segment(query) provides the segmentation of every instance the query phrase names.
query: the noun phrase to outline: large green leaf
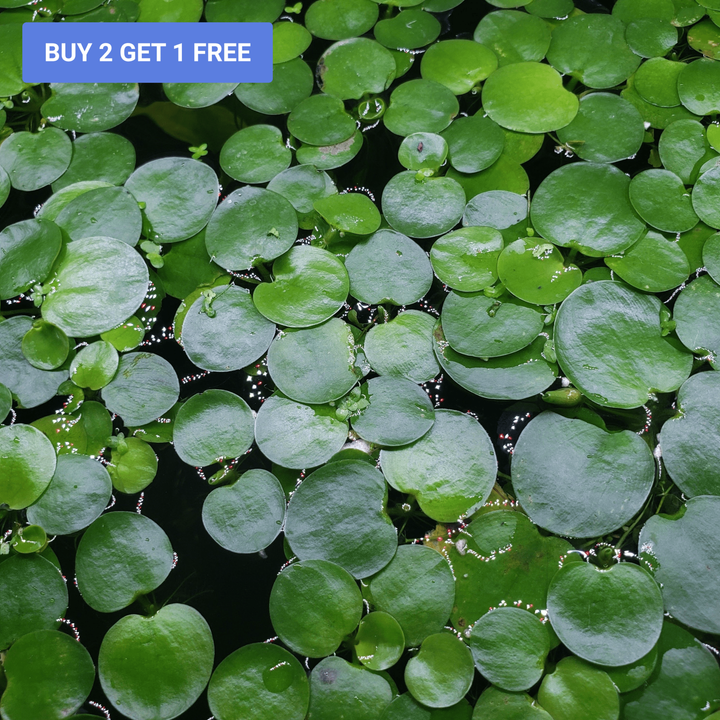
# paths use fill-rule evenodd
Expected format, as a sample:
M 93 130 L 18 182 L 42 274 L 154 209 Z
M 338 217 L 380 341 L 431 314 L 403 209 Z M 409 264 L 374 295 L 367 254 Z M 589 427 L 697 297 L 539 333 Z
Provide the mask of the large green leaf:
M 140 255 L 124 241 L 108 237 L 87 237 L 67 244 L 60 255 L 53 274 L 42 288 L 46 296 L 42 306 L 43 317 L 73 337 L 90 337 L 111 330 L 130 317 L 140 307 L 148 290 L 148 270 Z
M 288 507 L 285 529 L 286 538 L 294 553 L 302 560 L 326 560 L 338 564 L 357 578 L 365 578 L 379 571 L 391 561 L 397 548 L 397 532 L 386 512 L 387 487 L 381 474 L 369 464 L 361 460 L 340 460 L 324 466 L 310 474 L 294 492 Z
M 602 665 L 617 666 L 632 663 L 646 655 L 655 645 L 660 635 L 663 619 L 663 602 L 659 587 L 647 571 L 633 564 L 620 563 L 604 570 L 587 563 L 573 563 L 562 567 L 552 580 L 548 593 L 548 612 L 552 626 L 560 639 L 573 653 L 586 660 Z
M 435 412 L 435 423 L 429 432 L 411 445 L 403 448 L 382 450 L 380 458 L 382 469 L 389 483 L 397 490 L 415 495 L 420 506 L 426 514 L 438 521 L 455 521 L 460 517 L 470 513 L 485 502 L 493 487 L 497 470 L 497 462 L 491 440 L 482 426 L 472 416 L 455 411 L 443 409 Z
M 200 613 L 185 604 L 170 604 L 162 608 L 154 615 L 147 617 L 128 615 L 119 620 L 105 635 L 99 651 L 98 672 L 103 690 L 113 705 L 122 709 L 122 713 L 133 720 L 170 720 L 182 714 L 197 700 L 211 676 L 214 656 L 214 645 L 210 628 Z
M 76 711 L 87 699 L 92 689 L 95 676 L 95 669 L 90 655 L 84 646 L 68 635 L 54 630 L 39 630 L 25 635 L 8 651 L 4 661 L 4 669 L 7 682 L 7 687 L 0 700 L 0 714 L 4 720 L 62 720 Z
M 597 537 L 617 529 L 629 522 L 642 507 L 652 488 L 655 476 L 655 463 L 648 445 L 636 434 L 628 430 L 610 433 L 583 420 L 566 418 L 556 413 L 545 412 L 531 420 L 520 436 L 512 455 L 513 487 L 523 508 L 537 525 L 559 535 L 569 537 Z
M 720 498 L 706 495 L 694 497 L 687 501 L 683 513 L 673 517 L 655 515 L 647 521 L 640 532 L 639 549 L 646 566 L 660 584 L 666 609 L 671 615 L 690 627 L 713 633 L 720 633 L 720 625 L 718 607 L 720 592 L 718 580 L 718 540 L 714 529 L 720 517 Z
M 160 526 L 145 516 L 130 512 L 113 512 L 96 519 L 83 535 L 78 547 L 76 561 L 78 588 L 86 601 L 92 608 L 101 612 L 113 612 L 128 606 L 140 596 L 148 593 L 157 588 L 168 576 L 173 564 L 173 551 L 169 539 Z
M 601 281 L 581 286 L 561 306 L 555 325 L 555 344 L 558 360 L 565 373 L 578 388 L 594 402 L 611 407 L 632 408 L 645 404 L 652 393 L 675 391 L 689 375 L 693 357 L 662 336 L 660 321 L 661 302 L 655 297 L 638 293 L 617 282 Z

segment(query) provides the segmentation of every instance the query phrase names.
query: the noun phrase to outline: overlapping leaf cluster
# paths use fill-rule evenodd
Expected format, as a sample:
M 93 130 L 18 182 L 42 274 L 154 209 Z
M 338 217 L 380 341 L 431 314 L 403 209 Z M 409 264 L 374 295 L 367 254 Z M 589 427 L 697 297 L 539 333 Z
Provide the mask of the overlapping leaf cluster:
M 719 585 L 720 457 L 720 160 L 720 4 L 715 0 L 618 0 L 609 14 L 583 12 L 567 0 L 493 0 L 496 7 L 455 36 L 469 0 L 323 0 L 289 6 L 275 0 L 47 0 L 0 0 L 0 204 L 21 203 L 22 192 L 46 191 L 36 214 L 0 231 L 0 666 L 0 716 L 5 720 L 54 720 L 85 711 L 96 673 L 112 708 L 132 720 L 186 718 L 203 691 L 216 720 L 441 720 L 689 720 L 720 716 L 720 669 L 708 648 L 720 633 Z M 198 21 L 274 21 L 274 80 L 268 84 L 166 84 L 165 99 L 145 102 L 137 85 L 25 85 L 20 74 L 21 23 L 51 21 Z M 156 452 L 171 443 L 180 459 L 210 480 L 201 520 L 216 544 L 233 553 L 261 553 L 283 534 L 288 559 L 268 598 L 276 642 L 251 644 L 216 660 L 210 626 L 191 605 L 150 600 L 177 562 L 166 531 L 145 515 L 112 509 L 111 493 L 137 495 L 163 479 Z M 96 613 L 123 613 L 102 640 L 98 658 L 58 628 L 69 606 L 65 577 L 74 576 L 85 603 Z M 121 130 L 129 116 L 147 115 L 170 135 L 193 144 L 186 155 L 141 163 Z M 172 333 L 209 388 L 197 393 L 154 348 L 161 306 L 176 309 Z M 513 416 L 497 446 L 464 401 L 480 413 L 499 404 Z M 223 387 L 236 374 L 270 390 L 261 405 Z M 75 536 L 75 566 L 61 568 L 48 539 Z M 533 196 L 525 169 L 545 144 L 561 157 L 543 164 Z M 379 194 L 340 183 L 349 177 L 375 188 L 371 173 L 379 158 L 389 175 Z

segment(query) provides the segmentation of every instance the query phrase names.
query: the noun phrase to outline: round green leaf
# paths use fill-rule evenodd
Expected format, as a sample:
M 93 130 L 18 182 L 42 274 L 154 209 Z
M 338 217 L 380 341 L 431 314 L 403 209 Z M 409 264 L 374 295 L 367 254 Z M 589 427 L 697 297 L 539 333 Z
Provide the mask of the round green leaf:
M 530 688 L 541 678 L 544 672 L 545 661 L 550 650 L 550 635 L 540 619 L 529 611 L 516 607 L 501 607 L 484 614 L 473 626 L 468 641 L 475 665 L 481 674 L 496 686 L 504 690 L 516 692 Z
M 677 79 L 677 87 L 680 103 L 692 113 L 699 115 L 706 115 L 718 112 L 720 108 L 720 67 L 717 67 L 714 60 L 703 58 L 694 61 L 684 66 Z
M 700 175 L 692 191 L 692 205 L 694 210 L 703 222 L 712 227 L 716 228 L 720 228 L 720 212 L 718 209 L 718 202 L 720 199 L 720 165 L 710 169 Z
M 340 99 L 322 94 L 312 96 L 298 103 L 288 117 L 288 128 L 292 135 L 302 142 L 317 146 L 337 144 L 346 141 L 351 138 L 356 129 L 356 125 L 351 116 L 346 113 L 343 103 Z
M 65 231 L 71 241 L 97 236 L 101 231 L 104 237 L 111 237 L 122 241 L 133 247 L 139 240 L 142 228 L 142 216 L 137 202 L 127 190 L 118 186 L 91 190 L 75 198 L 59 214 L 55 222 Z
M 551 582 L 548 594 L 548 612 L 552 626 L 560 639 L 573 653 L 586 660 L 603 665 L 617 666 L 634 662 L 648 653 L 656 643 L 660 635 L 663 619 L 663 600 L 658 586 L 645 569 L 628 563 L 619 563 L 606 570 L 600 569 L 588 563 L 574 563 L 561 568 Z
M 432 133 L 425 133 L 421 132 L 410 135 L 403 139 L 398 152 L 398 159 L 401 165 L 409 170 L 420 170 L 426 168 L 436 170 L 444 163 L 448 152 L 448 144 L 442 136 Z
M 274 282 L 260 284 L 254 292 L 253 300 L 258 310 L 270 320 L 286 327 L 306 327 L 319 324 L 335 314 L 343 306 L 349 290 L 348 275 L 341 261 L 333 254 L 325 250 L 311 246 L 295 246 L 273 263 Z
M 308 7 L 305 16 L 305 26 L 313 35 L 322 39 L 336 41 L 360 36 L 372 29 L 379 15 L 378 5 L 370 0 L 317 0 Z
M 110 472 L 113 486 L 117 491 L 128 494 L 138 493 L 146 488 L 155 478 L 158 468 L 158 460 L 151 446 L 142 439 L 134 437 L 125 438 L 125 447 L 112 450 Z
M 442 555 L 429 547 L 418 545 L 401 545 L 390 563 L 368 582 L 370 598 L 375 610 L 387 613 L 396 619 L 402 629 L 407 647 L 417 647 L 426 637 L 441 630 L 447 621 L 453 606 L 454 594 L 453 576 L 449 565 Z
M 82 454 L 97 458 L 107 445 L 108 440 L 113 432 L 111 415 L 100 402 L 84 400 L 78 410 L 70 413 L 63 409 L 59 410 L 54 414 L 34 421 L 32 425 L 43 432 L 53 444 L 56 452 L 59 456 L 67 454 Z M 67 399 L 74 404 L 78 403 L 80 392 L 75 397 Z
M 208 686 L 208 702 L 212 713 L 219 720 L 276 720 L 279 716 L 286 720 L 304 720 L 309 702 L 309 685 L 306 672 L 298 660 L 288 651 L 271 643 L 253 643 L 242 647 L 225 658 L 215 670 Z
M 718 618 L 718 545 L 714 528 L 720 517 L 720 498 L 712 496 L 698 496 L 687 501 L 682 513 L 674 517 L 653 516 L 645 524 L 640 532 L 639 547 L 645 564 L 660 585 L 667 612 L 689 627 L 716 634 L 720 628 Z
M 8 299 L 27 291 L 36 283 L 43 282 L 48 276 L 62 245 L 62 236 L 55 224 L 47 220 L 31 219 L 9 225 L 0 232 L 0 299 Z
M 658 646 L 659 655 L 656 667 L 648 682 L 636 691 L 623 696 L 623 716 L 629 720 L 642 720 L 653 717 L 662 717 L 671 720 L 693 717 L 707 717 L 715 720 L 717 713 L 712 713 L 712 708 L 717 706 L 717 699 L 720 688 L 720 673 L 717 662 L 706 646 L 684 629 L 670 622 L 665 622 Z
M 521 195 L 526 194 L 530 187 L 528 175 L 520 163 L 503 153 L 494 164 L 479 173 L 465 174 L 460 173 L 451 167 L 446 175 L 460 183 L 466 193 L 466 199 L 470 200 L 478 194 L 490 191 L 505 191 Z
M 426 254 L 418 244 L 399 232 L 382 229 L 367 239 L 356 244 L 346 259 L 345 264 L 350 280 L 350 294 L 365 303 L 374 304 L 388 302 L 398 305 L 406 305 L 414 303 L 427 293 L 432 283 L 432 269 Z
M 501 155 L 505 144 L 505 137 L 499 125 L 489 118 L 478 115 L 457 118 L 447 129 L 442 132 L 442 136 L 448 143 L 449 161 L 453 168 L 464 173 L 473 173 L 481 171 L 493 165 Z
M 360 623 L 355 640 L 355 651 L 361 663 L 372 671 L 381 671 L 393 666 L 400 658 L 405 647 L 404 635 L 398 622 L 389 613 L 379 612 L 370 612 Z
M 534 699 L 525 693 L 507 693 L 491 685 L 482 694 L 476 704 L 472 720 L 480 720 L 484 718 L 491 720 L 552 720 L 550 715 L 537 704 Z
M 0 164 L 7 173 L 13 187 L 19 190 L 34 191 L 44 187 L 56 180 L 66 171 L 70 163 L 72 152 L 72 143 L 64 131 L 50 127 L 37 133 L 33 133 L 22 131 L 11 134 L 0 146 Z
M 636 434 L 628 430 L 610 433 L 580 419 L 570 419 L 552 412 L 544 412 L 532 420 L 522 432 L 512 455 L 513 487 L 523 508 L 534 522 L 550 532 L 567 537 L 595 537 L 607 534 L 628 523 L 642 507 L 653 486 L 655 474 L 655 463 L 648 445 Z
M 152 617 L 133 615 L 125 616 L 112 626 L 105 636 L 99 651 L 98 671 L 103 691 L 114 706 L 122 709 L 122 713 L 133 720 L 169 720 L 180 715 L 194 703 L 206 686 L 212 671 L 214 652 L 213 638 L 208 624 L 197 611 L 187 605 L 171 604 L 163 607 Z
M 615 16 L 596 13 L 572 17 L 560 24 L 553 33 L 551 44 L 547 52 L 547 60 L 557 71 L 577 78 L 586 86 L 599 89 L 610 88 L 621 83 L 633 74 L 640 64 L 640 58 L 630 49 L 625 40 L 625 28 L 621 20 Z
M 465 194 L 461 186 L 453 179 L 446 177 L 428 178 L 412 171 L 406 171 L 393 176 L 383 189 L 382 206 L 386 219 L 393 229 L 415 238 L 425 238 L 440 235 L 449 231 L 457 224 L 462 216 L 465 204 Z
M 276 394 L 265 400 L 257 415 L 255 430 L 255 437 L 259 449 L 267 458 L 283 467 L 297 469 L 316 467 L 326 462 L 342 448 L 348 436 L 348 423 L 336 417 L 336 408 L 328 405 L 305 405 Z
M 173 552 L 169 539 L 161 527 L 145 516 L 132 512 L 113 512 L 102 516 L 93 522 L 83 535 L 77 549 L 76 568 L 78 587 L 86 602 L 94 609 L 101 612 L 114 612 L 130 605 L 140 596 L 155 590 L 167 577 L 173 565 Z
M 204 108 L 215 104 L 231 94 L 237 88 L 237 83 L 163 83 L 163 90 L 170 101 L 176 105 L 185 108 Z
M 671 0 L 619 0 L 613 8 L 612 14 L 618 17 L 623 23 L 627 24 L 638 19 L 649 17 L 664 19 L 667 23 L 672 20 L 675 14 L 675 8 Z
M 257 112 L 268 115 L 279 115 L 291 112 L 299 103 L 309 97 L 312 91 L 314 84 L 313 72 L 306 62 L 299 58 L 295 58 L 285 63 L 273 65 L 273 80 L 269 83 L 241 83 L 236 87 L 234 94 L 244 105 Z
M 91 190 L 100 188 L 111 187 L 111 183 L 103 181 L 89 180 L 74 183 L 58 190 L 42 205 L 37 213 L 37 217 L 47 220 L 54 221 L 65 206 L 77 197 Z
M 450 633 L 439 633 L 428 637 L 423 641 L 419 653 L 407 662 L 404 678 L 409 691 L 417 701 L 429 707 L 438 708 L 448 707 L 460 701 L 470 689 L 474 673 L 473 661 L 470 651 L 463 642 Z
M 376 39 L 384 46 L 395 50 L 413 50 L 430 44 L 437 38 L 441 31 L 441 24 L 432 14 L 416 9 L 405 9 L 393 17 L 380 20 L 375 26 L 373 31 Z M 405 5 L 419 4 L 404 2 Z
M 558 137 L 561 142 L 567 145 L 582 159 L 593 162 L 608 163 L 633 158 L 640 149 L 644 138 L 644 129 L 642 116 L 632 104 L 617 95 L 609 93 L 593 93 L 581 99 L 578 113 L 571 123 L 558 131 Z
M 493 51 L 484 45 L 465 39 L 455 39 L 438 42 L 430 46 L 423 56 L 421 64 L 422 78 L 440 83 L 457 95 L 468 93 L 498 68 L 498 59 Z
M 459 353 L 477 358 L 486 358 L 507 355 L 528 346 L 544 328 L 543 314 L 537 309 L 507 296 L 505 300 L 495 300 L 482 293 L 469 294 L 452 292 L 445 299 L 441 316 L 443 332 L 452 349 Z
M 309 46 L 312 40 L 312 36 L 302 24 L 293 22 L 276 22 L 273 26 L 273 64 L 279 64 L 287 62 L 301 55 Z
M 176 242 L 193 236 L 203 229 L 215 210 L 219 189 L 217 178 L 213 170 L 197 160 L 175 157 L 168 157 L 148 162 L 136 170 L 126 182 L 126 187 L 138 202 L 144 203 L 143 218 L 151 240 L 166 243 Z
M 525 398 L 547 389 L 555 380 L 557 375 L 557 366 L 543 355 L 546 341 L 542 335 L 521 350 L 504 356 L 486 359 L 469 357 L 455 352 L 445 338 L 442 329 L 438 323 L 434 331 L 435 351 L 438 362 L 444 371 L 460 386 L 481 397 L 504 400 Z
M 402 83 L 394 89 L 390 97 L 390 103 L 383 119 L 385 126 L 390 132 L 404 137 L 416 132 L 427 132 L 438 133 L 448 127 L 459 111 L 459 104 L 453 92 L 443 85 L 434 81 L 425 79 L 416 79 Z
M 435 241 L 430 252 L 430 259 L 436 275 L 443 283 L 456 290 L 466 292 L 482 290 L 494 284 L 497 279 L 497 259 L 503 246 L 503 239 L 499 231 L 491 227 L 479 227 L 471 226 L 446 234 Z M 472 208 L 466 207 L 464 219 L 472 220 Z
M 213 214 L 208 224 L 206 232 L 206 246 L 211 258 L 221 266 L 229 270 L 244 270 L 258 263 L 272 260 L 286 252 L 295 242 L 298 226 L 296 213 L 290 202 L 277 193 L 260 188 L 244 187 L 229 194 Z
M 582 272 L 574 265 L 565 265 L 565 260 L 559 250 L 550 243 L 539 242 L 534 238 L 525 238 L 517 240 L 504 248 L 498 259 L 498 274 L 501 281 L 513 295 L 527 302 L 539 305 L 547 305 L 561 302 L 582 284 Z
M 62 382 L 67 379 L 67 370 L 47 371 L 40 370 L 30 365 L 22 352 L 21 345 L 22 339 L 32 326 L 33 319 L 26 316 L 17 316 L 6 319 L 0 324 L 0 380 L 12 393 L 22 407 L 31 408 L 42 404 L 54 396 Z
M 54 564 L 37 554 L 31 554 L 26 556 L 14 555 L 0 563 L 0 610 L 0 647 L 6 648 L 28 633 L 57 628 L 68 607 L 68 593 L 62 574 Z
M 260 314 L 254 305 L 250 294 L 246 289 L 231 285 L 219 290 L 209 302 L 203 295 L 192 303 L 182 324 L 182 344 L 190 360 L 199 367 L 210 371 L 227 372 L 240 369 L 252 363 L 266 352 L 275 334 L 275 325 Z
M 669 60 L 665 58 L 653 58 L 644 62 L 638 69 L 634 77 L 634 87 L 640 96 L 649 103 L 661 107 L 674 107 L 680 105 L 680 99 L 678 93 L 678 76 L 686 67 L 684 63 Z
M 139 89 L 137 84 L 103 83 L 54 83 L 49 86 L 53 94 L 42 106 L 42 115 L 59 128 L 86 133 L 101 131 L 115 127 L 125 121 L 134 111 L 139 99 Z
M 68 635 L 54 630 L 39 630 L 23 636 L 7 653 L 4 664 L 7 687 L 0 701 L 0 714 L 4 720 L 33 720 L 41 717 L 48 720 L 62 720 L 76 711 L 86 700 L 92 689 L 95 676 L 95 669 L 90 655 L 84 646 Z
M 373 467 L 363 460 L 342 460 L 325 465 L 308 476 L 295 491 L 289 503 L 284 533 L 294 553 L 302 560 L 327 560 L 338 564 L 357 578 L 367 577 L 379 571 L 390 562 L 397 548 L 397 532 L 385 511 L 387 489 L 383 476 Z M 327 532 L 323 529 L 333 526 L 334 532 Z
M 677 389 L 689 375 L 692 363 L 691 355 L 679 349 L 662 336 L 659 315 L 662 305 L 655 297 L 638 293 L 617 282 L 601 281 L 581 286 L 561 306 L 555 325 L 555 346 L 559 363 L 574 385 L 597 404 L 613 407 L 633 408 L 644 405 L 653 392 L 670 392 Z
M 266 470 L 254 469 L 246 472 L 232 485 L 215 489 L 206 498 L 203 504 L 202 513 L 203 524 L 212 538 L 224 548 L 236 553 L 257 553 L 270 545 L 280 533 L 285 515 L 285 494 L 277 478 Z
M 491 440 L 484 429 L 474 417 L 452 410 L 440 410 L 435 412 L 435 423 L 430 431 L 419 440 L 405 448 L 381 450 L 380 461 L 387 480 L 396 490 L 415 495 L 422 510 L 433 519 L 440 522 L 455 521 L 460 517 L 470 513 L 487 499 L 495 481 L 497 462 Z
M 551 37 L 550 27 L 541 18 L 516 10 L 498 10 L 489 13 L 481 19 L 474 33 L 474 40 L 492 50 L 497 57 L 500 66 L 521 62 L 539 62 L 544 58 L 550 45 Z
M 629 187 L 629 196 L 635 210 L 650 225 L 664 232 L 686 232 L 697 224 L 698 217 L 693 209 L 693 203 L 680 178 L 669 170 L 651 169 L 640 173 L 633 178 Z
M 591 717 L 595 720 L 618 720 L 620 711 L 620 702 L 617 691 L 607 673 L 584 662 L 577 657 L 564 657 L 557 665 L 555 670 L 544 678 L 538 693 L 539 704 L 551 713 L 553 720 L 573 720 L 579 717 Z
M 527 226 L 525 222 L 528 212 L 528 199 L 522 195 L 502 190 L 493 190 L 482 192 L 470 199 L 465 209 L 462 225 L 469 226 L 491 227 L 501 231 L 512 228 L 523 229 Z
M 319 59 L 317 69 L 318 82 L 321 92 L 341 100 L 360 99 L 369 94 L 379 94 L 385 91 L 396 77 L 396 65 L 392 54 L 379 43 L 368 38 L 359 38 L 355 37 L 338 41 L 330 46 Z
M 74 383 L 80 387 L 98 390 L 107 385 L 115 376 L 119 362 L 119 357 L 117 351 L 109 342 L 101 340 L 92 343 L 81 349 L 72 361 L 70 368 L 70 377 Z
M 100 334 L 117 326 L 133 314 L 144 300 L 148 287 L 148 270 L 141 256 L 125 242 L 109 237 L 90 237 L 68 243 L 54 268 L 54 273 L 44 286 L 45 300 L 42 306 L 43 317 L 73 337 L 88 337 Z
M 405 445 L 422 437 L 433 425 L 435 415 L 432 404 L 424 391 L 411 381 L 386 376 L 371 379 L 361 387 L 369 405 L 351 417 L 351 423 L 354 431 L 362 438 L 368 442 L 385 446 L 398 446 Z
M 483 87 L 482 96 L 483 108 L 490 118 L 503 127 L 515 131 L 531 133 L 543 133 L 553 131 L 568 125 L 577 114 L 579 105 L 577 97 L 563 88 L 561 76 L 552 67 L 535 62 L 521 62 L 501 67 L 488 78 Z M 532 113 L 527 112 L 528 107 L 534 108 Z
M 626 249 L 644 235 L 646 228 L 636 215 L 630 202 L 629 191 L 630 180 L 625 173 L 611 165 L 588 163 L 574 163 L 560 168 L 549 174 L 541 184 L 534 197 L 531 211 L 532 221 L 537 231 L 544 237 L 557 245 L 576 248 L 585 254 L 594 257 L 610 255 Z
M 337 718 L 357 718 L 361 720 L 379 718 L 392 699 L 393 693 L 387 680 L 382 676 L 354 666 L 339 657 L 328 657 L 323 660 L 313 669 L 310 680 L 311 685 L 310 702 L 308 717 L 318 720 L 333 720 Z
M 175 449 L 181 459 L 189 465 L 198 466 L 207 466 L 225 459 L 238 457 L 244 454 L 252 444 L 254 436 L 254 420 L 251 409 L 242 398 L 228 391 L 220 389 L 211 389 L 193 396 L 179 409 L 174 423 L 173 438 Z
M 375 325 L 369 330 L 364 342 L 364 351 L 368 361 L 374 370 L 380 374 L 403 378 L 419 383 L 427 382 L 438 374 L 439 367 L 434 355 L 432 334 L 436 320 L 432 315 L 414 310 L 409 310 L 398 314 L 395 318 L 387 323 Z
M 41 526 L 47 533 L 55 535 L 68 535 L 85 528 L 100 516 L 110 500 L 112 485 L 108 472 L 101 463 L 87 456 L 67 454 L 59 456 L 53 477 L 47 489 L 37 501 L 27 509 L 28 521 Z
M 557 537 L 541 535 L 529 518 L 521 512 L 503 509 L 500 502 L 494 502 L 492 512 L 481 514 L 467 526 L 466 532 L 455 538 L 453 544 L 447 543 L 444 548 L 454 569 L 456 580 L 456 594 L 451 623 L 460 631 L 464 631 L 493 607 L 517 604 L 537 612 L 547 606 L 547 591 L 552 579 L 558 571 L 558 566 L 573 547 L 565 540 Z M 578 556 L 571 555 L 566 562 Z
M 232 135 L 224 144 L 220 153 L 220 163 L 222 168 L 230 177 L 241 182 L 252 184 L 266 183 L 289 166 L 292 158 L 292 152 L 285 144 L 281 131 L 272 125 L 254 125 L 245 128 Z
M 311 657 L 322 657 L 335 652 L 346 635 L 352 633 L 360 621 L 363 605 L 359 588 L 350 574 L 340 566 L 326 560 L 307 560 L 292 564 L 279 574 L 272 588 L 269 603 L 270 617 L 274 628 L 283 642 L 294 652 Z
M 356 350 L 354 336 L 349 326 L 338 318 L 332 318 L 323 324 L 307 329 L 292 329 L 278 335 L 272 343 L 268 352 L 268 370 L 273 381 L 278 389 L 293 400 L 309 404 L 323 404 L 338 399 L 351 390 L 361 376 L 361 371 L 356 366 Z
M 701 276 L 693 281 L 681 291 L 674 305 L 674 319 L 677 324 L 676 329 L 678 338 L 688 349 L 701 354 L 709 354 L 713 364 L 720 351 L 720 335 L 715 324 L 708 322 L 708 318 L 714 317 L 720 305 L 720 299 L 718 285 L 709 276 Z
M 664 19 L 647 17 L 633 21 L 627 25 L 625 35 L 626 42 L 632 51 L 641 57 L 652 58 L 666 55 L 676 44 L 678 40 L 678 30 Z M 699 7 L 696 3 L 692 2 L 692 6 Z
M 380 227 L 381 219 L 380 214 L 372 199 L 361 193 L 350 192 L 330 195 L 319 199 L 314 202 L 314 208 L 328 223 L 341 232 L 348 232 L 361 235 L 366 235 L 374 232 Z
M 698 172 L 702 163 L 707 160 L 711 152 L 705 133 L 705 128 L 698 122 L 694 120 L 679 120 L 672 123 L 662 132 L 658 145 L 659 154 L 664 167 L 679 176 L 683 183 L 690 184 L 696 180 Z
M 114 379 L 102 389 L 102 398 L 110 411 L 121 416 L 126 426 L 141 426 L 154 420 L 166 412 L 177 402 L 179 395 L 179 381 L 171 364 L 159 355 L 142 352 L 124 354 L 120 359 L 118 370 Z
M 43 493 L 51 481 L 56 465 L 55 453 L 52 445 L 42 432 L 31 426 L 22 424 L 0 427 L 0 503 L 8 505 L 13 510 L 22 509 L 35 502 Z
M 65 361 L 69 352 L 69 341 L 66 334 L 59 328 L 44 320 L 39 319 L 34 321 L 32 326 L 23 337 L 21 346 L 23 354 L 32 366 L 41 370 L 53 370 L 61 366 Z
M 605 264 L 615 273 L 629 284 L 643 291 L 660 292 L 677 287 L 687 279 L 691 269 L 686 255 L 678 243 L 666 239 L 663 235 L 650 231 L 646 236 L 622 253 L 605 258 Z

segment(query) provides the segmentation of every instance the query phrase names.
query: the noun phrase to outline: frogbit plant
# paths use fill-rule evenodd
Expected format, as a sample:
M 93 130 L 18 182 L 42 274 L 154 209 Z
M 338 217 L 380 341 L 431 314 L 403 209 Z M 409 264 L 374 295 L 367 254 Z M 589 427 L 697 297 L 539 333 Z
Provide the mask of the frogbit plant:
M 698 720 L 720 715 L 720 372 L 720 4 L 715 0 L 617 0 L 611 9 L 564 0 L 437 0 L 206 0 L 0 0 L 0 666 L 0 719 L 11 720 L 118 717 L 140 720 L 615 720 Z M 20 72 L 22 22 L 194 21 L 274 23 L 273 81 L 265 84 L 26 84 Z

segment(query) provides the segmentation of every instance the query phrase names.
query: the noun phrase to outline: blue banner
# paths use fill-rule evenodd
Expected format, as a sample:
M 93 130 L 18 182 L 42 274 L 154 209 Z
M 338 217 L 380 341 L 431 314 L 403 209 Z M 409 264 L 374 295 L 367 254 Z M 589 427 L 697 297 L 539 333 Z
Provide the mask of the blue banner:
M 272 81 L 272 23 L 64 23 L 24 23 L 23 28 L 23 81 L 30 83 L 135 83 L 140 82 L 227 83 L 268 82 Z

